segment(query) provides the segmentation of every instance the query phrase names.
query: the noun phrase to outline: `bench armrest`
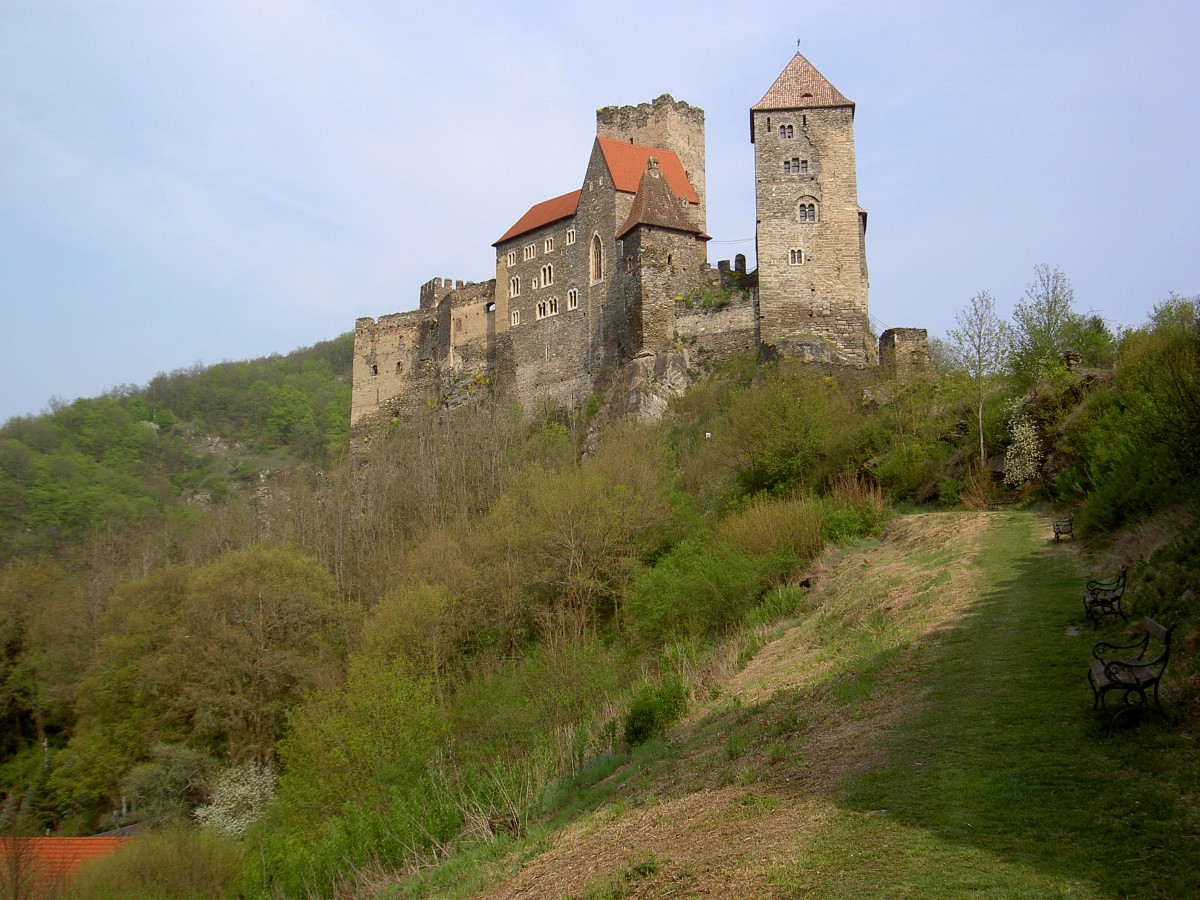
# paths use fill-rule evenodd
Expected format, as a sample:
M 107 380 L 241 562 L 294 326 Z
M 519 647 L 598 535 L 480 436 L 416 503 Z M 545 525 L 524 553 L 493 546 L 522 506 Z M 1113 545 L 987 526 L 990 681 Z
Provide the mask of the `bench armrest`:
M 1146 661 L 1123 659 L 1107 660 L 1104 665 L 1104 671 L 1105 677 L 1112 681 L 1126 682 L 1130 679 L 1121 678 L 1121 673 L 1127 673 L 1135 681 L 1146 681 L 1137 677 L 1137 672 L 1160 668 L 1163 662 L 1162 657 L 1158 657 L 1152 660 Z
M 1137 649 L 1140 651 L 1137 657 L 1132 660 L 1124 660 L 1124 662 L 1137 663 L 1145 652 L 1148 641 L 1145 639 L 1128 645 L 1117 645 L 1105 642 L 1099 642 L 1093 646 L 1093 654 L 1094 658 L 1104 661 L 1108 659 L 1112 652 Z

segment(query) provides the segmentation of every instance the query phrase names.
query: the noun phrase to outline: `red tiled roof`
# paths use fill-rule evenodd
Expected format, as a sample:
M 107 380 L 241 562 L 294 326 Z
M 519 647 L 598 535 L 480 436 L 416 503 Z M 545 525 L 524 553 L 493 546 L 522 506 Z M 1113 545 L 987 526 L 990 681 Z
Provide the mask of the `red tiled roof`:
M 118 849 L 127 842 L 128 838 L 112 837 L 31 837 L 27 838 L 0 838 L 0 859 L 12 861 L 19 860 L 23 866 L 28 866 L 30 880 L 43 885 L 57 882 L 66 878 L 83 863 L 102 857 Z
M 534 205 L 492 245 L 496 246 L 517 236 L 574 215 L 582 190 L 577 190 Z
M 761 100 L 750 109 L 755 110 L 774 110 L 850 106 L 855 105 L 843 95 L 807 60 L 797 52 Z
M 659 169 L 648 168 L 643 174 L 627 220 L 616 236 L 620 239 L 637 225 L 650 225 L 680 231 L 698 233 L 698 229 L 690 222 L 680 203 L 680 199 L 672 193 L 665 177 L 661 176 Z
M 651 156 L 658 158 L 660 169 L 673 193 L 678 197 L 686 198 L 690 203 L 699 203 L 699 198 L 688 179 L 681 163 L 673 151 L 620 142 L 601 137 L 596 137 L 617 191 L 636 193 Z

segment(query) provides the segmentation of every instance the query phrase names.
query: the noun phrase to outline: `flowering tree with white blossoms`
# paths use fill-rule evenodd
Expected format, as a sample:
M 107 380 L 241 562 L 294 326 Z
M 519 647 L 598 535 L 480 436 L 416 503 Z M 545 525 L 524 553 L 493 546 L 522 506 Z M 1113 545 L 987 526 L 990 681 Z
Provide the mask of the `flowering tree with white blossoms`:
M 231 837 L 239 839 L 243 837 L 252 824 L 262 816 L 274 795 L 275 775 L 274 768 L 252 761 L 228 769 L 217 778 L 212 791 L 212 803 L 195 809 L 194 816 L 202 826 L 213 828 Z
M 1039 474 L 1044 454 L 1036 428 L 1027 415 L 1022 414 L 1013 418 L 1010 426 L 1011 442 L 1005 455 L 1004 468 L 1005 483 L 1011 487 L 1017 487 L 1031 480 Z

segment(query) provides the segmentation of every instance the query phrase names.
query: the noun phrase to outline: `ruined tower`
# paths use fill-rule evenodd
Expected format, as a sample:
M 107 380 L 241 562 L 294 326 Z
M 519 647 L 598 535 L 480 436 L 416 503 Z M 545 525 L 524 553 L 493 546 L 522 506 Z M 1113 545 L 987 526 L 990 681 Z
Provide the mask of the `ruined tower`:
M 751 108 L 751 140 L 755 149 L 758 273 L 761 340 L 766 343 L 793 338 L 816 338 L 829 343 L 847 361 L 862 365 L 874 361 L 873 343 L 869 334 L 865 248 L 866 213 L 858 207 L 853 126 L 854 105 L 798 52 L 759 102 Z

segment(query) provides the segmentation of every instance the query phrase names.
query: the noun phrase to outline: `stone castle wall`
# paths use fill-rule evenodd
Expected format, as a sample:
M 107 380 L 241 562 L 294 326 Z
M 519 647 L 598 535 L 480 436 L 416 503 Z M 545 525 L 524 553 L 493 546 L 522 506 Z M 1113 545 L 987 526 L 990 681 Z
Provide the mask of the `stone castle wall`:
M 857 203 L 852 106 L 801 110 L 754 111 L 756 189 L 758 205 L 758 247 L 761 335 L 764 343 L 805 333 L 831 342 L 844 354 L 864 364 L 872 362 L 873 348 L 863 340 L 868 330 L 864 220 Z
M 743 292 L 736 292 L 727 304 L 705 308 L 693 302 L 690 308 L 683 301 L 675 303 L 675 330 L 678 342 L 687 348 L 692 359 L 698 362 L 707 362 L 749 352 L 756 352 L 759 346 L 758 329 L 758 301 L 755 291 L 749 290 Z
M 922 370 L 929 365 L 929 348 L 927 329 L 913 328 L 895 328 L 884 331 L 879 340 L 879 360 L 881 369 L 892 373 L 901 375 Z

